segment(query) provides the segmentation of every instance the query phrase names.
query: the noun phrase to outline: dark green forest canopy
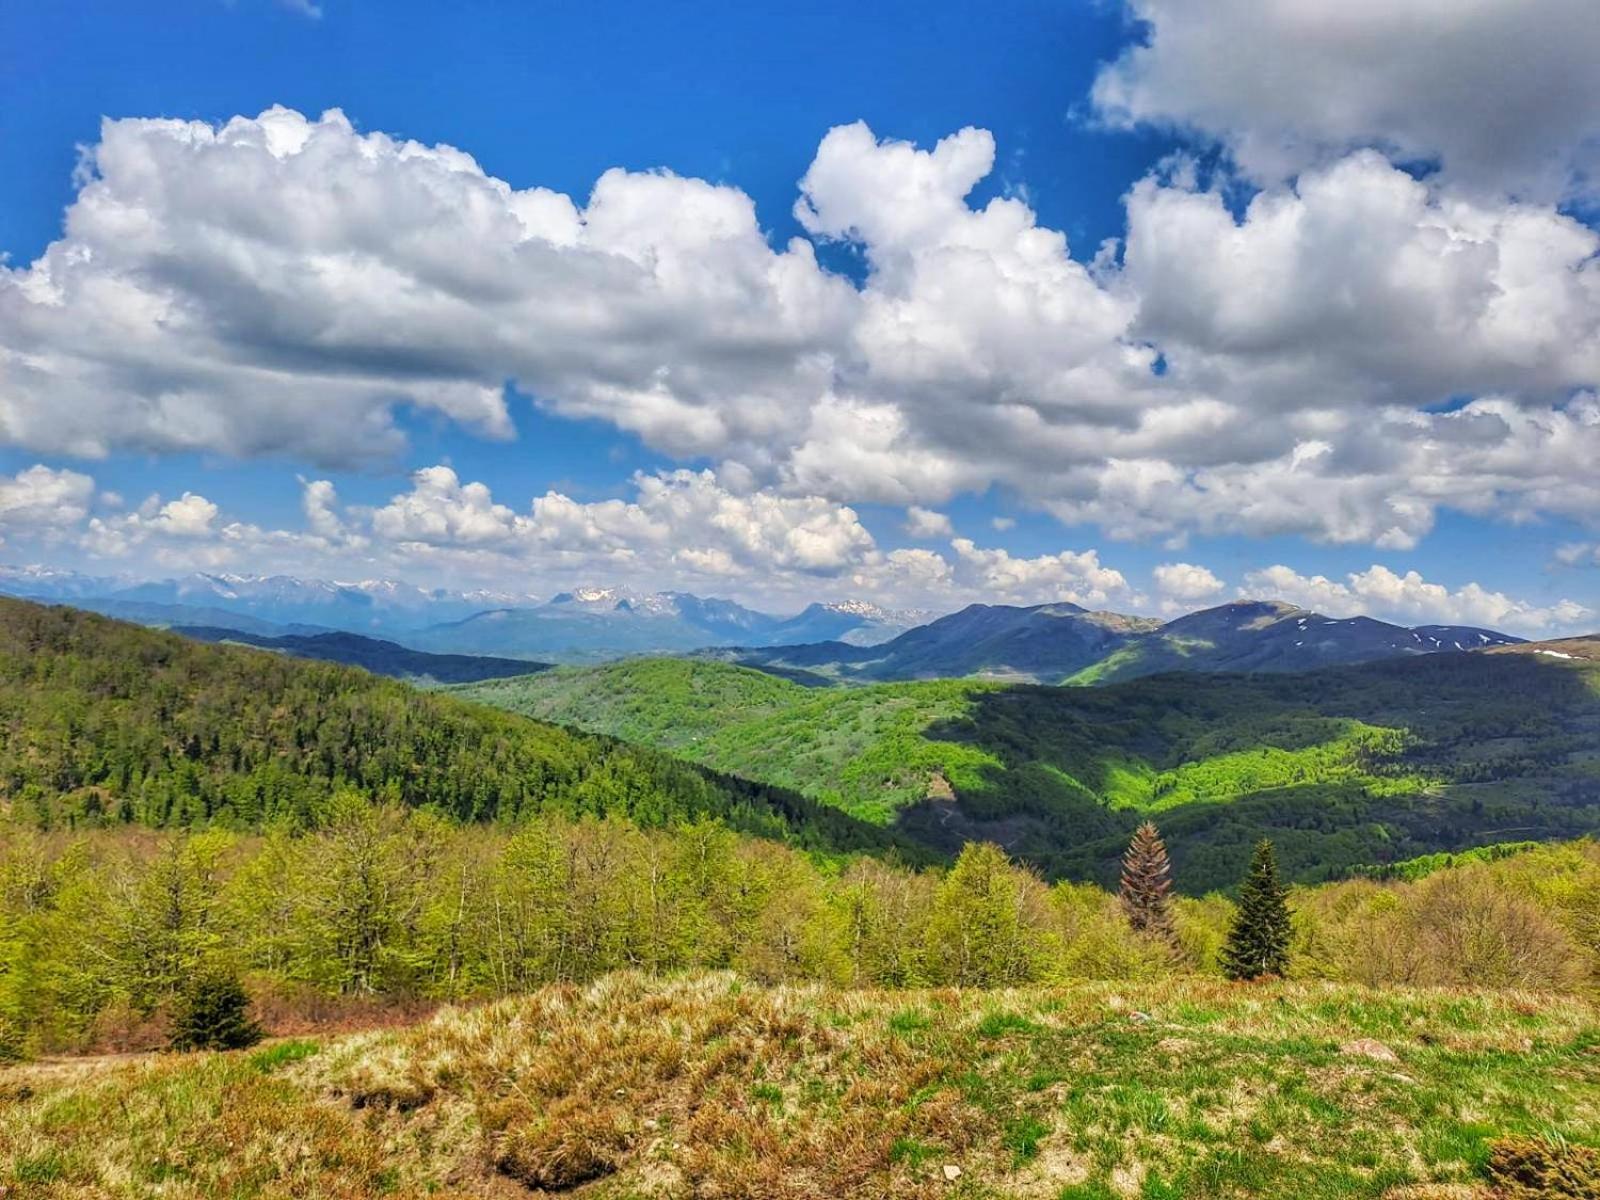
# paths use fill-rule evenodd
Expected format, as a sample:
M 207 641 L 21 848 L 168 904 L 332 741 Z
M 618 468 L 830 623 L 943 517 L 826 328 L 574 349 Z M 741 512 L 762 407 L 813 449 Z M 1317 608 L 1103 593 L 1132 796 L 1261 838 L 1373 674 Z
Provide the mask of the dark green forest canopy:
M 791 792 L 726 776 L 648 749 L 491 710 L 350 668 L 237 647 L 207 645 L 76 610 L 0 599 L 0 800 L 42 824 L 137 822 L 156 826 L 209 823 L 246 828 L 277 820 L 315 826 L 334 789 L 342 784 L 464 821 L 617 814 L 648 826 L 714 816 L 743 831 L 828 850 L 884 849 L 892 835 Z
M 788 786 L 949 852 L 964 839 L 993 838 L 1053 875 L 1114 882 L 1117 859 L 1138 820 L 1153 814 L 1169 843 L 1180 889 L 1198 893 L 1237 881 L 1259 836 L 1274 838 L 1286 874 L 1303 881 L 1339 877 L 1358 867 L 1508 840 L 1564 838 L 1600 828 L 1600 655 L 1586 660 L 1579 646 L 1556 656 L 1527 651 L 1428 656 L 1291 675 L 1168 674 L 1095 689 L 1009 686 L 950 680 L 850 688 L 806 688 L 722 662 L 642 660 L 473 686 L 463 693 L 509 709 L 643 741 L 724 770 Z

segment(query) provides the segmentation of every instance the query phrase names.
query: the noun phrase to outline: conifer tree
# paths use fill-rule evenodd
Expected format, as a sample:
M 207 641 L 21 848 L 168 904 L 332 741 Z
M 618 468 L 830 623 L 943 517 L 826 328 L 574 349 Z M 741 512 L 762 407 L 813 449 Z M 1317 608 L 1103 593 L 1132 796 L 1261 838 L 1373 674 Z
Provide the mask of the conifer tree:
M 1146 820 L 1135 832 L 1124 856 L 1119 895 L 1122 906 L 1133 929 L 1155 935 L 1169 942 L 1175 942 L 1176 937 L 1171 910 L 1171 868 L 1166 849 L 1155 825 Z
M 1220 959 L 1224 973 L 1233 980 L 1252 980 L 1265 975 L 1282 975 L 1286 972 L 1291 929 L 1289 910 L 1286 903 L 1287 890 L 1280 879 L 1273 847 L 1269 840 L 1263 838 L 1256 846 L 1248 873 L 1242 884 L 1237 911 Z
M 224 1050 L 244 1048 L 259 1042 L 263 1031 L 249 1016 L 249 997 L 236 975 L 219 968 L 212 968 L 195 974 L 180 993 L 173 1021 L 173 1033 L 170 1043 L 173 1050 Z

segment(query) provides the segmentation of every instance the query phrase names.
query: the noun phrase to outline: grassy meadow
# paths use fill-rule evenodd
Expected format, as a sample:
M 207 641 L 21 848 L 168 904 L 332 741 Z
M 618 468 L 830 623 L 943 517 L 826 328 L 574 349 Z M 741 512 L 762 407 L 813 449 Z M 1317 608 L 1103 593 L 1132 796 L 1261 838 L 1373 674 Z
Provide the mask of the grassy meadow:
M 1586 999 L 1526 993 L 1388 989 L 1321 983 L 1239 985 L 1191 980 L 992 990 L 842 990 L 823 985 L 759 986 L 729 973 L 657 981 L 627 973 L 475 1007 L 447 1009 L 411 1029 L 270 1043 L 254 1050 L 14 1067 L 0 1073 L 0 1195 L 48 1198 L 192 1198 L 575 1195 L 595 1198 L 682 1197 L 832 1200 L 843 1197 L 1088 1198 L 1137 1197 L 1464 1198 L 1594 1193 L 1517 1190 L 1516 1176 L 1596 1180 L 1600 1126 L 1600 1011 Z

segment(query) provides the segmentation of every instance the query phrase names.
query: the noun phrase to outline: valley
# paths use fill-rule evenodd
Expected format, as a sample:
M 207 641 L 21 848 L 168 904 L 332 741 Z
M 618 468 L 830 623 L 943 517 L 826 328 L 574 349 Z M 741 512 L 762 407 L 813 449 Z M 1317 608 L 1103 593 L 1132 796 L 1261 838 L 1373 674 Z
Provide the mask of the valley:
M 1110 881 L 1127 834 L 1144 815 L 1156 814 L 1172 848 L 1181 887 L 1204 892 L 1236 876 L 1254 839 L 1271 835 L 1294 877 L 1327 879 L 1353 867 L 1488 841 L 1579 835 L 1600 828 L 1600 642 L 1578 639 L 1552 647 L 1508 647 L 1495 652 L 1425 655 L 1292 675 L 1170 674 L 1096 688 L 1045 688 L 959 680 L 812 688 L 716 661 L 644 660 L 489 682 L 456 693 L 510 710 L 642 742 L 729 772 L 785 786 L 949 852 L 967 837 L 990 837 L 1051 874 Z

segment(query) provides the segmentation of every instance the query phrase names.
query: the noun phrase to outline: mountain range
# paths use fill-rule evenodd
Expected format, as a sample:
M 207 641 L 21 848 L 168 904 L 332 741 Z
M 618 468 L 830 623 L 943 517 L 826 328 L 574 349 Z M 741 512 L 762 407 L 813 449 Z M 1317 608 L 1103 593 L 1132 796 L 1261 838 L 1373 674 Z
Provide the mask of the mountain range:
M 353 632 L 394 632 L 418 629 L 492 608 L 536 603 L 534 597 L 507 592 L 428 589 L 386 578 L 347 582 L 281 575 L 266 576 L 198 572 L 170 579 L 148 581 L 93 576 L 48 568 L 0 566 L 0 592 L 28 599 L 61 601 L 140 623 L 210 625 L 260 633 L 341 629 Z
M 932 612 L 891 610 L 858 600 L 812 604 L 794 615 L 773 615 L 726 600 L 676 592 L 643 593 L 621 588 L 588 587 L 562 592 L 542 602 L 532 595 L 504 591 L 428 589 L 388 579 L 341 582 L 296 577 L 198 573 L 161 581 L 135 581 L 45 568 L 0 566 L 0 593 L 41 601 L 64 603 L 143 624 L 233 629 L 263 637 L 311 635 L 333 631 L 383 635 L 420 651 L 497 655 L 534 660 L 589 661 L 640 653 L 680 653 L 712 645 L 762 646 L 836 639 L 847 645 L 869 645 L 892 638 L 936 616 Z
M 709 599 L 678 592 L 638 594 L 615 588 L 590 588 L 562 593 L 535 607 L 493 609 L 413 633 L 406 640 L 419 648 L 439 652 L 499 654 L 570 662 L 593 661 L 638 654 L 684 653 L 715 645 L 769 646 L 830 640 L 852 647 L 875 645 L 916 627 L 933 614 L 887 610 L 864 602 L 814 603 L 792 617 L 777 617 L 723 599 Z
M 1292 878 L 1319 879 L 1359 865 L 1514 838 L 1566 838 L 1600 831 L 1600 770 L 1592 753 L 1600 723 L 1600 638 L 1414 655 L 1292 674 L 1166 674 L 1093 688 L 1057 688 L 962 679 L 809 689 L 732 664 L 676 657 L 571 667 L 429 693 L 337 665 L 191 640 L 74 610 L 0 601 L 0 809 L 48 824 L 314 821 L 337 783 L 470 819 L 621 814 L 650 823 L 717 815 L 736 827 L 831 849 L 887 849 L 938 857 L 974 840 L 996 842 L 1055 877 L 1111 879 L 1132 826 L 1155 813 L 1186 885 L 1201 893 L 1236 880 L 1257 838 L 1272 836 Z
M 1099 611 L 1064 602 L 1030 606 L 974 604 L 949 615 L 883 608 L 860 600 L 811 604 L 794 615 L 773 615 L 727 599 L 609 587 L 580 587 L 542 600 L 513 592 L 431 590 L 387 579 L 341 582 L 293 577 L 198 573 L 166 581 L 136 582 L 36 567 L 0 567 L 0 593 L 72 605 L 148 625 L 237 631 L 294 654 L 303 649 L 405 677 L 442 680 L 497 677 L 510 668 L 402 662 L 393 651 L 517 660 L 530 664 L 591 663 L 636 655 L 700 654 L 812 684 L 974 677 L 1053 684 L 1103 684 L 1167 671 L 1284 672 L 1421 654 L 1517 644 L 1521 639 L 1489 629 L 1444 625 L 1402 626 L 1364 617 L 1335 618 L 1276 601 L 1237 601 L 1167 620 Z M 296 641 L 333 632 L 378 636 L 390 648 Z
M 1523 639 L 1476 627 L 1435 625 L 1406 627 L 1364 617 L 1334 618 L 1276 601 L 1237 601 L 1167 621 L 1088 610 L 1066 602 L 1027 607 L 975 604 L 870 648 L 833 642 L 773 647 L 745 647 L 707 652 L 710 656 L 805 681 L 822 682 L 869 682 L 977 676 L 1015 682 L 1099 684 L 1176 670 L 1212 672 L 1288 672 L 1430 653 L 1515 645 Z

